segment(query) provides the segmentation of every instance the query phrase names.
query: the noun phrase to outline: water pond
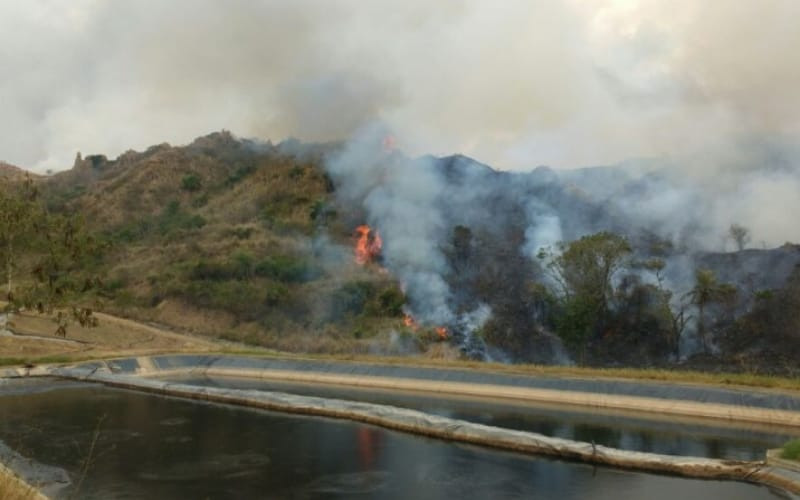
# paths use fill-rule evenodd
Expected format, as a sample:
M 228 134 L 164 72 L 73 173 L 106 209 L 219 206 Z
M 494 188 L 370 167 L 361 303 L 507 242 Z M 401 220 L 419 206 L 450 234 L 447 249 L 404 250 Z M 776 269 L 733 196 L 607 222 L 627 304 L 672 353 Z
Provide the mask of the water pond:
M 230 406 L 194 402 L 93 385 L 42 380 L 20 388 L 8 383 L 0 385 L 0 439 L 17 451 L 40 462 L 66 468 L 74 484 L 62 497 L 101 499 L 146 498 L 150 500 L 187 498 L 232 499 L 257 498 L 297 499 L 312 498 L 338 499 L 531 498 L 568 500 L 573 499 L 744 499 L 781 498 L 780 492 L 747 483 L 693 480 L 625 471 L 524 456 L 418 437 L 351 422 L 281 414 Z

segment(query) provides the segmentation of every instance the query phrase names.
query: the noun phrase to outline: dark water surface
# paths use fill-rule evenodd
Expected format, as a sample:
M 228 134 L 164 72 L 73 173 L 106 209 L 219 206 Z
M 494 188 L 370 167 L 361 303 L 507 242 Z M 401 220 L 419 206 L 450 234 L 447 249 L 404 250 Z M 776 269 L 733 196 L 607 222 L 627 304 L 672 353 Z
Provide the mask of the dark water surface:
M 286 392 L 294 394 L 361 401 L 414 409 L 434 414 L 500 427 L 534 432 L 550 436 L 600 444 L 621 449 L 676 455 L 745 460 L 763 460 L 767 449 L 779 447 L 796 436 L 778 428 L 762 428 L 756 430 L 740 427 L 723 427 L 671 420 L 650 420 L 597 412 L 550 408 L 485 400 L 449 398 L 445 395 L 429 395 L 336 386 L 289 383 L 229 377 L 207 377 L 186 376 L 172 377 L 167 380 L 193 385 Z
M 781 498 L 780 494 L 764 487 L 743 483 L 692 480 L 624 471 L 523 456 L 417 437 L 351 422 L 312 417 L 301 417 L 228 406 L 201 403 L 97 386 L 43 381 L 55 390 L 16 392 L 9 383 L 0 385 L 0 439 L 18 451 L 41 462 L 66 468 L 77 484 L 86 465 L 86 475 L 74 498 L 105 499 L 245 499 L 249 498 L 404 499 L 503 499 L 507 498 L 546 499 L 746 499 Z

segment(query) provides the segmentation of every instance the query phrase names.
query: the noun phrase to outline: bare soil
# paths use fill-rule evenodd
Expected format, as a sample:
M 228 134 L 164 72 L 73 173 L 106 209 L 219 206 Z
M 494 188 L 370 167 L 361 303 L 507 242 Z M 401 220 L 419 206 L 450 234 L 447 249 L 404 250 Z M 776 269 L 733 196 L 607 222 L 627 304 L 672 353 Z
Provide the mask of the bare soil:
M 7 364 L 14 364 L 26 362 L 67 361 L 91 358 L 154 354 L 166 352 L 176 352 L 187 353 L 229 350 L 232 344 L 172 331 L 165 328 L 141 323 L 103 313 L 96 313 L 98 320 L 98 327 L 87 328 L 71 324 L 65 338 L 55 335 L 56 325 L 49 317 L 28 313 L 21 313 L 13 315 L 12 328 L 15 334 L 10 336 L 0 336 L 0 359 Z

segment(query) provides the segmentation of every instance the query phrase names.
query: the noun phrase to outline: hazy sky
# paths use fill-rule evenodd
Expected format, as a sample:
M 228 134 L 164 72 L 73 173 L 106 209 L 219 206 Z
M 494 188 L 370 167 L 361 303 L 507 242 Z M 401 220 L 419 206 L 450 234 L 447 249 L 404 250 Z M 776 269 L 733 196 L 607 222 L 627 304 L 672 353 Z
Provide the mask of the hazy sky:
M 703 155 L 711 159 L 756 140 L 800 143 L 800 1 L 796 0 L 471 0 L 432 2 L 428 0 L 288 0 L 284 1 L 152 0 L 2 0 L 0 8 L 0 160 L 38 169 L 69 167 L 76 152 L 116 154 L 161 142 L 184 143 L 199 135 L 225 128 L 241 136 L 280 140 L 290 135 L 307 140 L 342 139 L 369 123 L 380 122 L 394 130 L 399 147 L 412 153 L 464 153 L 501 168 L 527 168 L 542 164 L 564 167 L 609 163 L 632 157 L 667 155 Z

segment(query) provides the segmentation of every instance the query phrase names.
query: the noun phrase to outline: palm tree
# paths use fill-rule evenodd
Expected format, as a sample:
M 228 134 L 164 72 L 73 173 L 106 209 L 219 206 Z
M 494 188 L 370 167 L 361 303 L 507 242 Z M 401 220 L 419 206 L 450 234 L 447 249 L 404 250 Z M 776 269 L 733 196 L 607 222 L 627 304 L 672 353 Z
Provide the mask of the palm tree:
M 705 326 L 704 315 L 705 307 L 712 302 L 716 301 L 720 287 L 712 270 L 704 269 L 698 269 L 695 273 L 695 286 L 685 295 L 690 298 L 692 304 L 696 305 L 698 309 L 698 333 L 701 339 L 704 352 L 708 352 L 708 344 Z

